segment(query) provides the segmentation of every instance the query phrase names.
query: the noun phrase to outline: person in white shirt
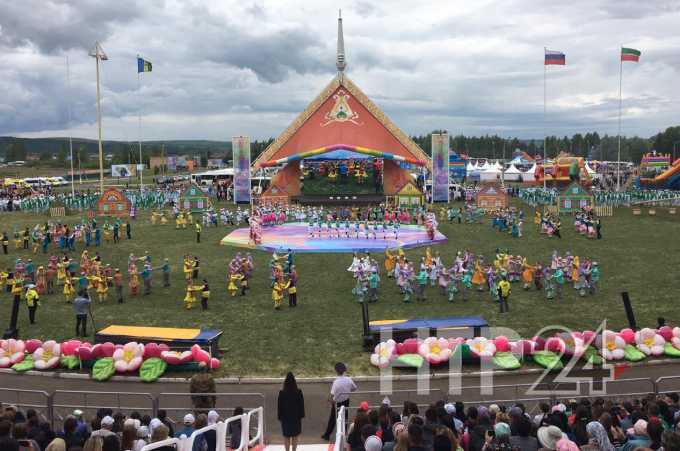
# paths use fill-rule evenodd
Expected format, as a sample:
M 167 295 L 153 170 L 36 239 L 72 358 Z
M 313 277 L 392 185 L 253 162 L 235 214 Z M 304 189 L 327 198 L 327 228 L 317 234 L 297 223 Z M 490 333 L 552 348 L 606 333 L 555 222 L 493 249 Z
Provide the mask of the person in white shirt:
M 342 405 L 347 409 L 349 406 L 349 398 L 351 393 L 357 390 L 357 386 L 351 378 L 345 375 L 347 369 L 344 363 L 339 362 L 335 364 L 335 369 L 337 376 L 332 385 L 329 398 L 329 402 L 331 406 L 329 419 L 325 433 L 321 437 L 323 440 L 328 441 L 336 425 L 336 412 Z

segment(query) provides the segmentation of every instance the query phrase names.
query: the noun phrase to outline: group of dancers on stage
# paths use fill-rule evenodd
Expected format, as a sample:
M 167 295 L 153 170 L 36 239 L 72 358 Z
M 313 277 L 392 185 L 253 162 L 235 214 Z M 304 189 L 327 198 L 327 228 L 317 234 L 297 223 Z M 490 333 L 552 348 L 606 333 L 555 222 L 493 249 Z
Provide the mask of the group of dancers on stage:
M 421 257 L 419 267 L 409 260 L 401 248 L 394 251 L 386 250 L 384 266 L 388 277 L 394 279 L 398 288 L 403 295 L 403 301 L 409 303 L 414 294 L 417 301 L 424 301 L 427 286 L 437 286 L 441 294 L 452 303 L 459 295 L 464 301 L 468 299 L 469 292 L 475 288 L 480 292 L 488 291 L 495 302 L 499 300 L 499 285 L 502 281 L 513 282 L 522 282 L 524 290 L 529 290 L 533 287 L 537 290 L 544 290 L 546 299 L 562 300 L 563 286 L 571 283 L 580 296 L 597 293 L 600 277 L 599 264 L 587 258 L 582 259 L 567 252 L 563 257 L 554 250 L 550 263 L 545 265 L 540 263 L 530 264 L 527 258 L 520 255 L 512 255 L 506 250 L 497 250 L 494 261 L 487 263 L 483 255 L 476 256 L 467 250 L 457 253 L 453 265 L 447 268 L 438 251 L 433 254 L 428 247 L 425 256 Z M 370 303 L 378 300 L 379 265 L 368 253 L 362 258 L 355 252 L 351 265 L 346 269 L 353 274 L 357 282 L 352 290 L 358 301 L 363 302 L 367 297 Z
M 356 238 L 375 239 L 379 238 L 384 240 L 391 239 L 397 240 L 399 238 L 400 224 L 399 220 L 386 222 L 374 221 L 362 221 L 334 220 L 325 221 L 322 220 L 318 221 L 310 221 L 307 226 L 308 238 L 329 238 L 334 239 L 347 238 L 345 239 Z

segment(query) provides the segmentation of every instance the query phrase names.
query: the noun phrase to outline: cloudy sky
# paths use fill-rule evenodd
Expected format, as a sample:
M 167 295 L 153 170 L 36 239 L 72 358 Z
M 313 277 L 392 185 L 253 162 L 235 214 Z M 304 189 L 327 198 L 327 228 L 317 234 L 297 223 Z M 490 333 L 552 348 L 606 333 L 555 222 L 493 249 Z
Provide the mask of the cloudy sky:
M 242 133 L 258 139 L 277 135 L 334 76 L 337 8 L 342 7 L 349 76 L 407 133 L 418 134 L 438 129 L 467 134 L 495 133 L 526 138 L 590 131 L 617 134 L 620 45 L 641 49 L 641 63 L 626 63 L 623 68 L 624 134 L 649 136 L 669 126 L 680 124 L 680 0 L 576 0 L 556 2 L 532 0 L 466 1 L 274 0 L 270 1 L 192 0 L 0 0 L 0 135 L 65 136 L 96 137 L 95 62 L 86 53 L 98 39 L 109 57 L 102 68 L 104 138 L 137 140 L 138 115 L 141 110 L 143 139 L 226 139 Z M 567 67 L 548 67 L 547 116 L 543 115 L 543 47 L 566 52 Z M 153 73 L 143 74 L 139 88 L 135 60 L 138 53 L 153 63 Z M 71 86 L 66 78 L 66 57 L 70 60 Z

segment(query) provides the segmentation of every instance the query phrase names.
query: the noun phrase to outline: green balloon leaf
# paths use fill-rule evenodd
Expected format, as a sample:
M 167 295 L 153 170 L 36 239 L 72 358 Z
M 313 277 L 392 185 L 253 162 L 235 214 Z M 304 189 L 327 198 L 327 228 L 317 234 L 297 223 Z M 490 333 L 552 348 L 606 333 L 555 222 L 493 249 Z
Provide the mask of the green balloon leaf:
M 15 364 L 12 367 L 13 370 L 19 372 L 25 372 L 33 369 L 34 367 L 34 362 L 33 357 L 29 355 L 25 357 L 23 361 Z
M 60 360 L 60 364 L 63 368 L 70 369 L 70 370 L 78 368 L 80 364 L 79 358 L 74 355 L 68 355 L 66 356 L 62 356 Z
M 156 381 L 159 377 L 163 375 L 167 367 L 167 363 L 163 360 L 159 358 L 155 357 L 154 358 L 150 358 L 143 362 L 139 370 L 140 378 L 143 382 L 152 382 Z
M 105 381 L 109 379 L 115 372 L 114 363 L 113 358 L 104 358 L 97 360 L 92 369 L 92 379 L 99 381 Z

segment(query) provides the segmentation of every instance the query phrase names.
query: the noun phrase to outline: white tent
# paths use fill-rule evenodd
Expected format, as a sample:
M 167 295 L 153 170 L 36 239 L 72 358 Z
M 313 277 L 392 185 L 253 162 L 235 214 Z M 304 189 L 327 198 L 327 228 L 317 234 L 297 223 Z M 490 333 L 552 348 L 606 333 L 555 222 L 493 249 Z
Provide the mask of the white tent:
M 497 161 L 493 163 L 492 167 L 500 171 L 503 169 L 503 165 Z
M 485 171 L 492 167 L 491 166 L 488 162 L 489 161 L 485 161 L 483 165 L 477 167 L 482 171 Z
M 480 181 L 483 182 L 497 181 L 500 180 L 501 171 L 489 164 L 485 170 L 480 171 Z
M 535 174 L 537 167 L 537 163 L 536 165 L 535 161 L 531 168 L 526 171 L 522 172 L 521 179 L 524 182 L 531 182 L 535 181 Z
M 503 178 L 506 181 L 521 181 L 523 172 L 519 170 L 514 164 L 510 164 L 510 166 L 504 171 Z

